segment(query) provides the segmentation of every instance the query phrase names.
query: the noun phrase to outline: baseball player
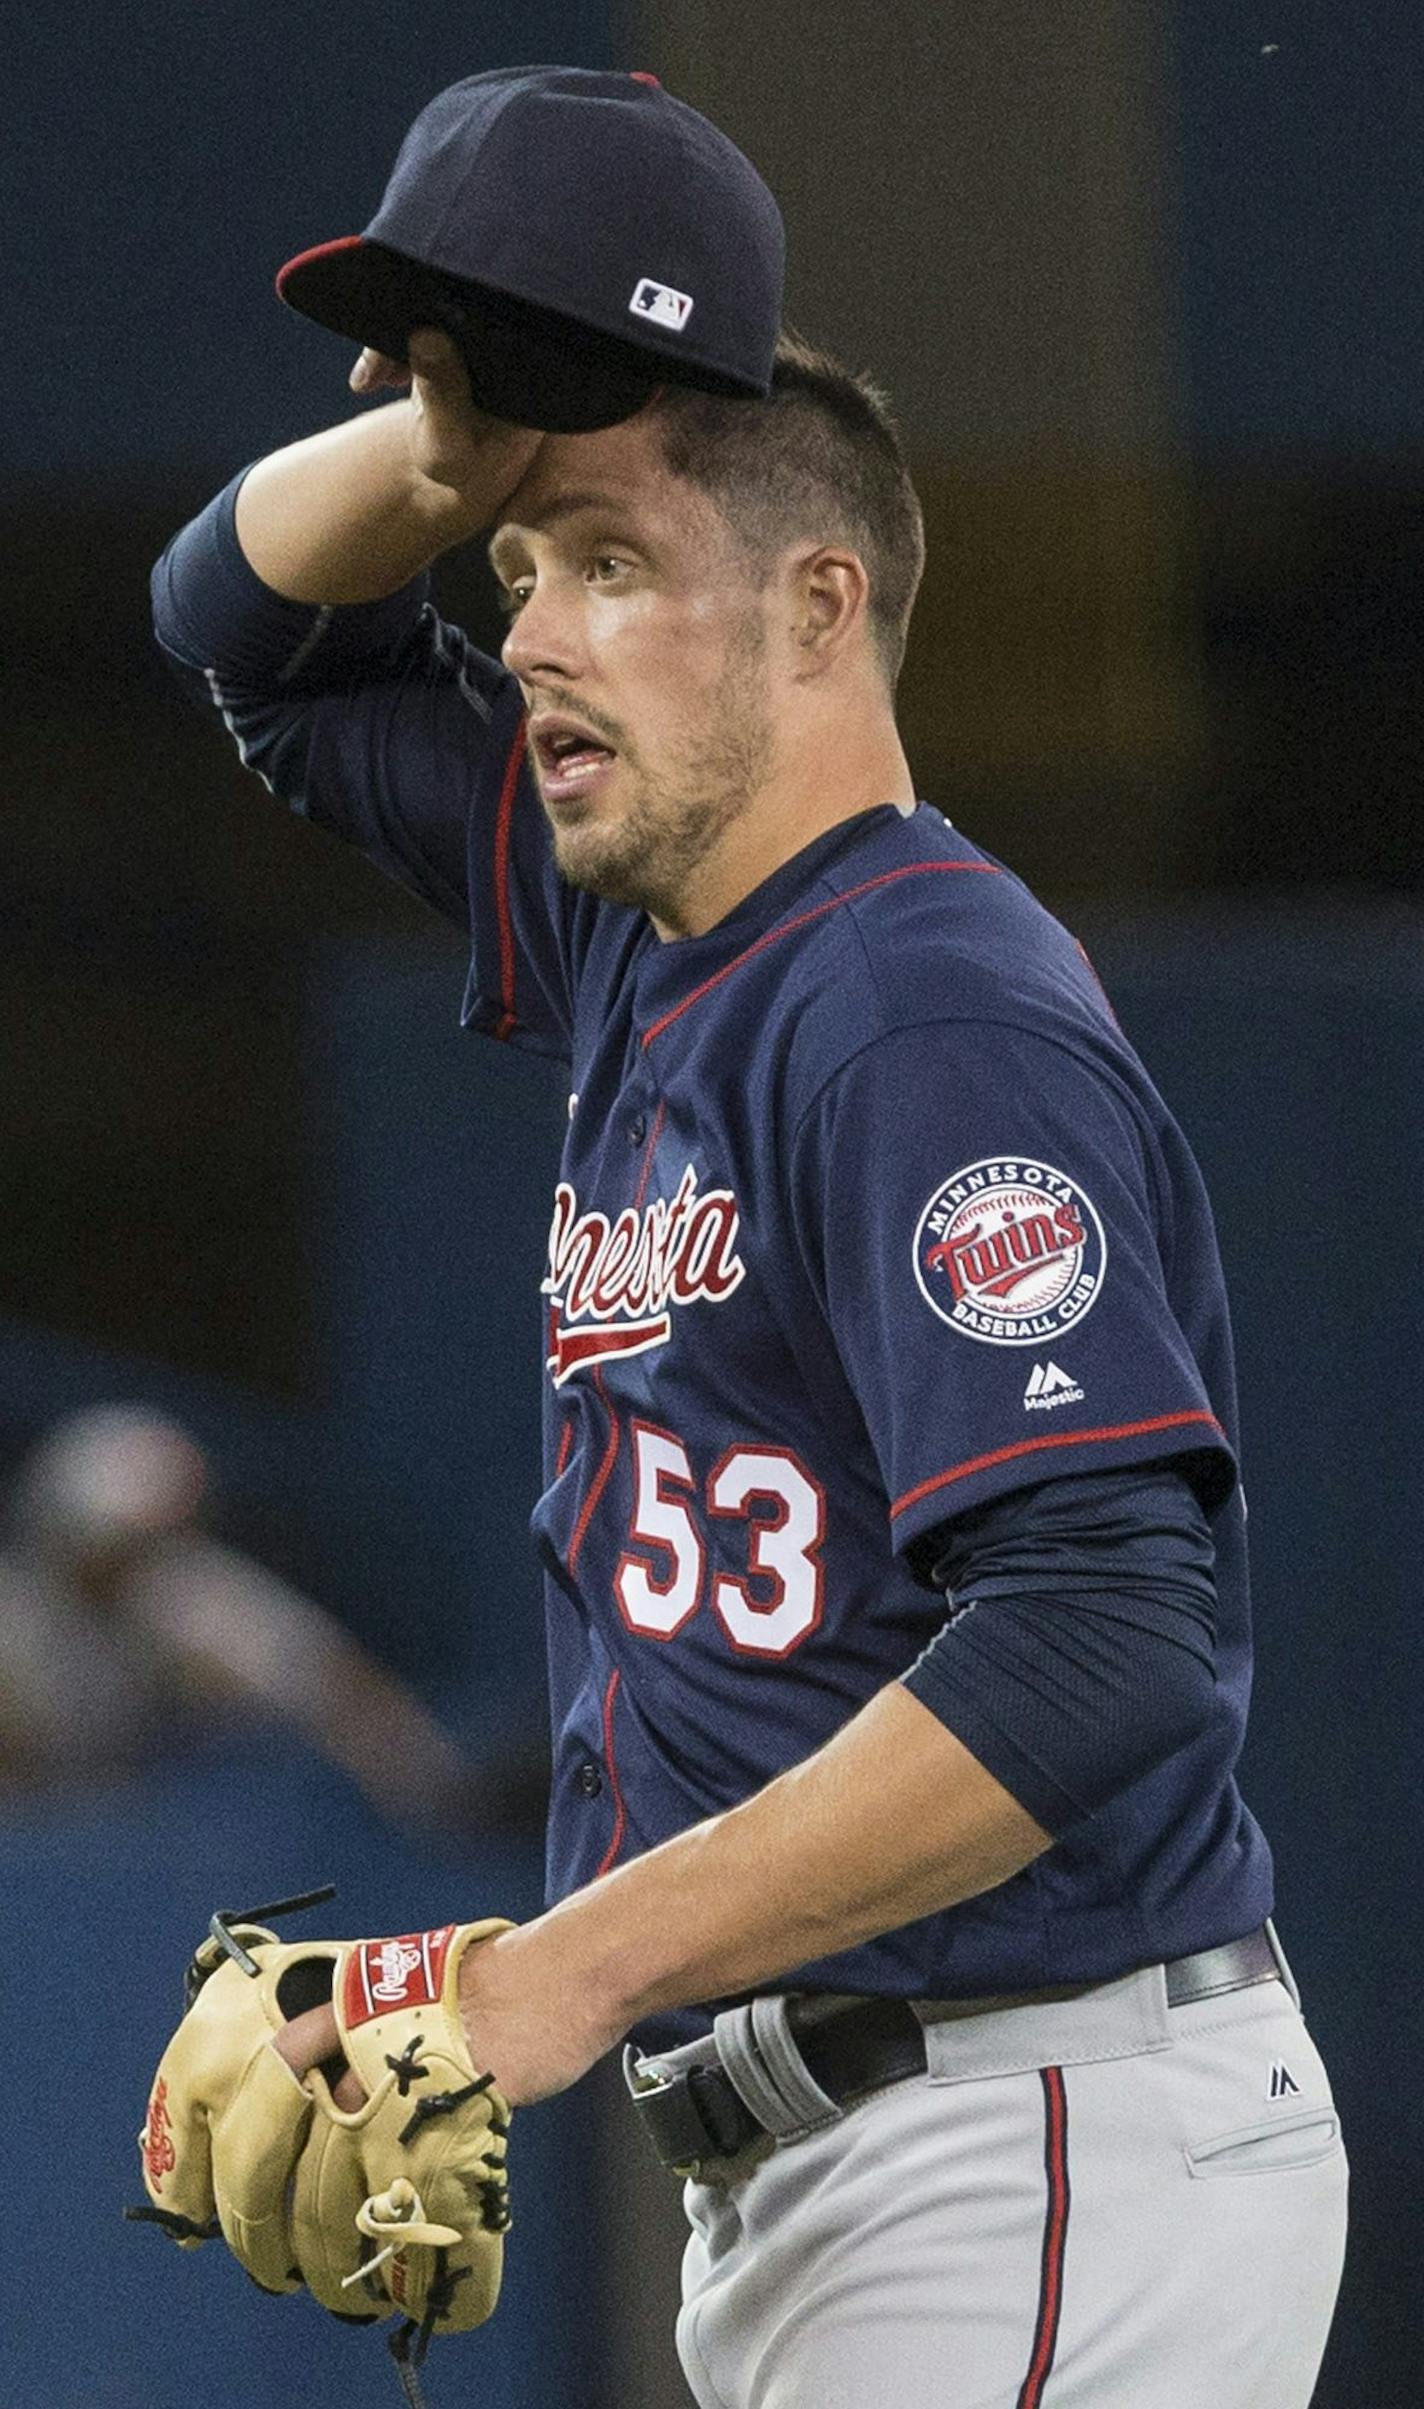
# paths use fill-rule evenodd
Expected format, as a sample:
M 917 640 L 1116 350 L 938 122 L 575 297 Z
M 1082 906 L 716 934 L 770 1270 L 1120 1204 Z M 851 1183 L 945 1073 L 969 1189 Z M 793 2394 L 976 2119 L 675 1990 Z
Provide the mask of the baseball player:
M 545 1575 L 554 1754 L 546 1913 L 464 1950 L 458 2008 L 471 2053 L 515 2106 L 554 2094 L 623 2043 L 632 2105 L 662 2158 L 688 2176 L 681 2362 L 701 2409 L 1306 2409 L 1341 2270 L 1346 2170 L 1335 2107 L 1273 1927 L 1270 1854 L 1233 1781 L 1248 1701 L 1250 1638 L 1230 1333 L 1209 1208 L 1194 1161 L 1074 942 L 1010 873 L 915 793 L 893 701 L 922 555 L 920 516 L 886 404 L 869 383 L 784 336 L 764 396 L 732 376 L 743 250 L 723 249 L 683 293 L 641 229 L 615 252 L 620 295 L 656 281 L 664 377 L 592 427 L 489 400 L 478 341 L 439 315 L 363 352 L 352 385 L 399 396 L 252 466 L 175 539 L 155 573 L 159 638 L 278 796 L 366 853 L 471 936 L 466 1025 L 565 1061 L 572 1085 L 539 1314 L 546 1378 L 545 1477 L 533 1524 Z M 481 532 L 512 618 L 498 662 L 433 611 L 425 569 Z M 519 126 L 520 201 L 557 189 L 567 124 L 531 105 Z M 283 2024 L 277 2052 L 300 2078 L 338 2046 L 333 2009 L 321 2003 Z M 474 173 L 485 132 L 406 165 L 414 183 Z M 722 327 L 693 380 L 676 368 L 677 309 Z M 678 104 L 604 77 L 642 127 Z M 709 164 L 698 207 L 714 221 L 726 190 Z

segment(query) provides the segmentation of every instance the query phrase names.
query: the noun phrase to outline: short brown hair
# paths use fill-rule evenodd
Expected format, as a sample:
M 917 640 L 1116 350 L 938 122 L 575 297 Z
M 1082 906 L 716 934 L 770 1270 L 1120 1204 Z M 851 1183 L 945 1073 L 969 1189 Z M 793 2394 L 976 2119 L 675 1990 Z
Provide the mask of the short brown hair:
M 711 499 L 754 561 L 766 563 L 799 538 L 845 542 L 861 559 L 869 580 L 869 621 L 888 685 L 893 692 L 904 656 L 909 622 L 924 563 L 923 520 L 889 401 L 872 382 L 787 329 L 778 342 L 768 399 L 723 399 L 668 385 L 656 404 L 668 467 Z

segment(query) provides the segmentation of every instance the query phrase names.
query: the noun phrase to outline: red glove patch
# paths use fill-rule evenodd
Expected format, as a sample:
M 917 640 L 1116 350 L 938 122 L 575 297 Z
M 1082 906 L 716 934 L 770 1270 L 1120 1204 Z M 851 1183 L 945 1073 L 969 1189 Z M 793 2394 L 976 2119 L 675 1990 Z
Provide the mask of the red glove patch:
M 424 1933 L 364 1943 L 350 1956 L 343 1979 L 342 2016 L 348 2030 L 396 2009 L 437 2002 L 441 1996 L 445 1962 L 456 1926 L 449 1924 Z

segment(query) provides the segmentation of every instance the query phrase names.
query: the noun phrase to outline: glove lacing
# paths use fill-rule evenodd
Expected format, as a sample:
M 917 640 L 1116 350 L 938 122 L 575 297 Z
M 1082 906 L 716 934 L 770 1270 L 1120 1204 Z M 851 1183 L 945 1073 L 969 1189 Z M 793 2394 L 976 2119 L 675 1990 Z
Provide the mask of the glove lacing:
M 465 2238 L 456 2229 L 429 2221 L 419 2193 L 406 2177 L 399 2177 L 381 2194 L 369 2196 L 355 2216 L 359 2231 L 385 2245 L 343 2279 L 343 2289 L 361 2282 L 375 2295 L 374 2272 L 400 2248 L 429 2247 L 436 2252 L 436 2269 L 427 2289 L 425 2310 L 421 2319 L 405 2318 L 388 2337 L 388 2344 L 409 2409 L 427 2409 L 420 2374 L 435 2328 L 448 2314 L 457 2286 L 472 2270 L 449 2266 L 449 2251 Z M 494 2171 L 481 2186 L 481 2219 L 487 2230 L 502 2231 L 509 2227 L 510 2215 L 503 2157 L 485 2152 L 482 2162 Z M 400 2137 L 403 2142 L 429 2117 L 450 2113 L 468 2098 L 490 2088 L 494 2078 L 489 2072 L 456 2092 L 434 2095 L 422 2100 Z M 491 2129 L 503 2140 L 510 2130 L 507 2121 L 491 2119 Z M 412 2078 L 423 2070 L 413 2063 L 409 2070 Z

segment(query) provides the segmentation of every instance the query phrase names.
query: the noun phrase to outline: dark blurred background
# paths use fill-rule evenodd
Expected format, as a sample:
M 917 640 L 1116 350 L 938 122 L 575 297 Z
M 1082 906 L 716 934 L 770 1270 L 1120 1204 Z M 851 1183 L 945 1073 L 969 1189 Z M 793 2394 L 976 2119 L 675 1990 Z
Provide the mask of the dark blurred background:
M 789 228 L 791 319 L 880 376 L 898 403 L 930 521 L 930 565 L 901 696 L 920 790 L 1022 873 L 1078 932 L 1203 1161 L 1216 1203 L 1238 1325 L 1262 1667 L 1246 1787 L 1278 1847 L 1282 1929 L 1344 2109 L 1356 2178 L 1352 2256 L 1317 2409 L 1424 2400 L 1410 1973 L 1419 1945 L 1418 1547 L 1424 1286 L 1410 1200 L 1424 1175 L 1424 546 L 1420 264 L 1424 235 L 1424 31 L 1416 0 L 1103 0 L 1071 10 L 1012 0 L 769 13 L 744 0 L 533 0 L 518 16 L 471 6 L 94 0 L 83 21 L 43 5 L 9 43 L 4 177 L 12 318 L 0 500 L 4 822 L 0 824 L 0 1472 L 60 1415 L 104 1398 L 140 1399 L 193 1431 L 217 1470 L 213 1528 L 328 1607 L 479 1756 L 540 1732 L 541 1631 L 525 1522 L 536 1484 L 537 1280 L 564 1098 L 556 1073 L 458 1032 L 458 937 L 267 797 L 169 683 L 148 636 L 146 571 L 170 532 L 244 461 L 350 411 L 344 348 L 275 302 L 271 273 L 291 252 L 366 223 L 405 125 L 440 86 L 480 67 L 533 59 L 649 67 L 741 140 L 780 194 Z M 118 2224 L 148 2068 L 168 2025 L 175 1967 L 213 1909 L 336 1876 L 353 1931 L 539 1898 L 533 1830 L 471 1848 L 392 1831 L 303 1739 L 230 1728 L 150 1775 L 5 1804 L 0 1877 L 30 1971 L 6 2016 L 8 2059 L 59 2032 L 46 2089 L 71 2100 L 64 2185 L 37 2109 L 21 2141 L 52 2197 L 12 2296 L 40 2300 L 63 2218 L 70 2318 L 48 2333 L 22 2310 L 0 2345 L 0 2399 L 42 2388 L 53 2409 L 236 2409 L 282 2328 L 291 2398 L 361 2408 L 392 2381 L 364 2341 L 246 2298 L 231 2270 L 173 2260 Z M 598 2081 L 535 2118 L 509 2300 L 466 2363 L 514 2409 L 652 2409 L 680 2397 L 657 2336 L 670 2314 L 614 2247 L 624 2221 L 672 2273 L 677 2201 L 624 2176 L 631 2211 L 591 2199 L 591 2134 L 610 2108 Z M 498 643 L 477 558 L 439 572 L 446 607 Z

